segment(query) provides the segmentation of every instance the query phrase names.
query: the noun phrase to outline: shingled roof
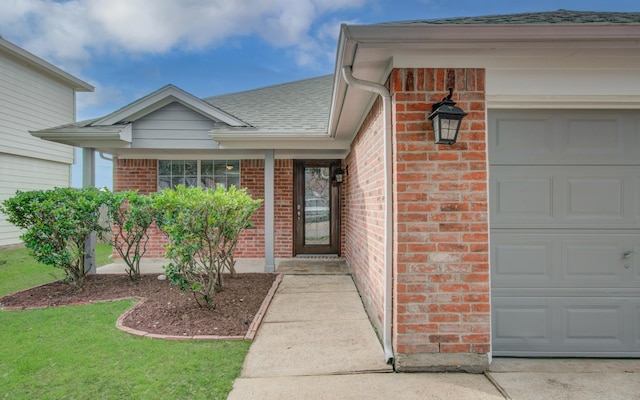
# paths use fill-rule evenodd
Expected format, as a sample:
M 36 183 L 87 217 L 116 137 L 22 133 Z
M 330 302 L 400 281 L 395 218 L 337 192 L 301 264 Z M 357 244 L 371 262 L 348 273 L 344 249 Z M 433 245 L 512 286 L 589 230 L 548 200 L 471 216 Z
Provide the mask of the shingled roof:
M 541 25 L 550 24 L 602 24 L 609 25 L 632 24 L 640 24 L 640 12 L 607 12 L 579 11 L 565 10 L 561 9 L 556 11 L 512 14 L 479 16 L 424 20 L 418 20 L 391 22 L 383 23 L 378 25 L 409 25 L 418 24 L 441 25 L 527 25 L 537 24 Z
M 204 101 L 229 113 L 262 131 L 310 133 L 326 133 L 327 129 L 333 85 L 333 74 L 319 77 L 270 86 L 246 91 L 205 98 Z

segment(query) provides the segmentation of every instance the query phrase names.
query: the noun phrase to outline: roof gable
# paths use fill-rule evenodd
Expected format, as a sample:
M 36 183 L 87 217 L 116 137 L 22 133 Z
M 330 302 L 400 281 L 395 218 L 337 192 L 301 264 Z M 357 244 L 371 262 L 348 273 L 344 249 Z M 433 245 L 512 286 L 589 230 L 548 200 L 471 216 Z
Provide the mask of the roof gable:
M 223 111 L 216 107 L 197 98 L 173 85 L 166 85 L 166 86 L 122 108 L 100 119 L 93 122 L 92 125 L 111 125 L 135 121 L 172 103 L 177 102 L 207 117 L 224 123 L 230 126 L 236 127 L 249 126 L 245 122 Z

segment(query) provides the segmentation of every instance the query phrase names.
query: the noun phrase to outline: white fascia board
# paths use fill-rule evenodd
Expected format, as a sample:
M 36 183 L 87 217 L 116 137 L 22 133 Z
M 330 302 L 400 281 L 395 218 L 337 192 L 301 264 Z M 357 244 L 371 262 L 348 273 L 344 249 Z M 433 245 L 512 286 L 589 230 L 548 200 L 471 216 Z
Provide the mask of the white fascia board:
M 476 47 L 481 41 L 492 47 L 501 44 L 513 46 L 514 41 L 519 44 L 540 41 L 554 42 L 579 41 L 589 47 L 608 46 L 607 43 L 618 40 L 627 42 L 636 40 L 640 38 L 640 26 L 636 25 L 554 24 L 526 24 L 522 25 L 512 24 L 457 25 L 453 24 L 449 25 L 419 24 L 358 25 L 345 25 L 345 35 L 363 45 L 399 48 L 411 48 L 448 47 L 457 44 Z
M 23 49 L 0 37 L 0 50 L 8 53 L 15 58 L 61 80 L 78 92 L 94 92 L 94 87 L 88 83 L 70 74 L 42 59 Z
M 98 149 L 107 147 L 114 148 L 130 148 L 132 140 L 132 124 L 120 125 L 97 127 L 79 127 L 71 126 L 48 130 L 30 131 L 31 135 L 45 140 L 69 145 L 79 147 L 94 148 Z
M 176 101 L 189 108 L 212 119 L 221 121 L 231 126 L 247 126 L 246 123 L 182 90 L 173 85 L 168 85 L 114 112 L 95 122 L 95 125 L 110 125 L 118 123 L 122 121 L 130 122 L 134 121 L 171 103 Z
M 102 151 L 111 154 L 121 159 L 142 159 L 165 160 L 229 160 L 233 159 L 242 160 L 256 160 L 265 158 L 265 148 L 259 149 L 234 149 L 218 150 L 206 152 L 196 152 L 192 151 L 186 152 L 163 150 L 165 151 L 138 149 L 127 149 L 113 148 Z M 348 150 L 326 150 L 316 149 L 312 150 L 304 149 L 285 149 L 281 150 L 275 150 L 275 159 L 345 159 L 348 153 Z
M 288 135 L 284 136 L 259 136 L 253 135 L 241 136 L 237 135 L 229 138 L 214 137 L 221 149 L 296 149 L 305 150 L 309 149 L 326 150 L 346 150 L 350 148 L 351 141 L 347 140 L 337 140 L 330 138 L 325 135 L 321 137 L 304 137 Z

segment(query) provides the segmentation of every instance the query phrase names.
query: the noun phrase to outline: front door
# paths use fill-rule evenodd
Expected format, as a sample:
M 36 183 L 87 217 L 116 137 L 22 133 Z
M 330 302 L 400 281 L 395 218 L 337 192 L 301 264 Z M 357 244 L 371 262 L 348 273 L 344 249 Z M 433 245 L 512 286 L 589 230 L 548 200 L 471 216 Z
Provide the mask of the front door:
M 340 160 L 296 160 L 294 171 L 294 247 L 295 255 L 328 254 L 340 255 L 340 187 L 333 178 L 333 173 L 340 164 Z

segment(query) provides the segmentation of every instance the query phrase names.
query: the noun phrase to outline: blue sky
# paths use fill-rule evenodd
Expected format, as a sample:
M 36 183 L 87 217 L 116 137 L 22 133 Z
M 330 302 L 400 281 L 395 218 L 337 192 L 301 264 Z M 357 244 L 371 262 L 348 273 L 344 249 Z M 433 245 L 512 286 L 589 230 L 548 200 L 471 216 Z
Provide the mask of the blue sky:
M 0 5 L 0 35 L 18 45 L 96 86 L 95 93 L 79 93 L 77 100 L 79 120 L 103 116 L 169 83 L 200 97 L 229 93 L 333 73 L 338 32 L 341 23 L 364 24 L 394 21 L 546 11 L 561 9 L 593 11 L 640 11 L 639 0 L 568 0 L 506 1 L 458 0 L 449 2 L 441 0 L 1 0 Z M 111 165 L 98 159 L 96 185 L 111 187 Z M 74 187 L 80 184 L 79 168 L 74 166 L 72 179 Z

